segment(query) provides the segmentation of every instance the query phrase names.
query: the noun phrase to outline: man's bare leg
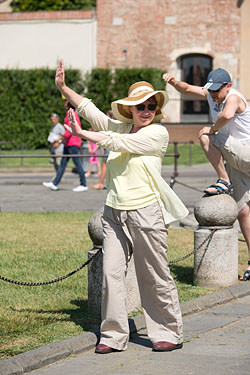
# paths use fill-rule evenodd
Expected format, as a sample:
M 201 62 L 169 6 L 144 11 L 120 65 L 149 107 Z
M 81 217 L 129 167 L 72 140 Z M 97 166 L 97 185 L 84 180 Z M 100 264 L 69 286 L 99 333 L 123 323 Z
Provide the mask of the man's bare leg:
M 223 156 L 219 149 L 215 146 L 207 135 L 202 135 L 200 138 L 200 143 L 209 161 L 215 170 L 217 174 L 218 178 L 223 180 L 230 184 L 230 180 L 226 170 L 225 168 Z M 211 192 L 215 192 L 217 188 L 207 188 L 206 191 Z M 225 189 L 225 186 L 222 184 L 218 184 L 216 185 L 220 186 Z
M 223 156 L 220 151 L 211 141 L 207 135 L 202 135 L 200 140 L 201 145 L 208 159 L 214 168 L 217 174 L 218 178 L 225 180 L 226 182 L 230 184 L 230 180 L 224 165 L 224 161 Z M 248 248 L 249 258 L 250 261 L 250 201 L 248 204 L 239 212 L 238 217 L 239 222 L 241 230 Z M 207 191 L 215 191 L 215 188 L 208 188 Z M 247 270 L 250 270 L 250 266 L 248 264 Z M 243 280 L 243 277 L 240 279 Z

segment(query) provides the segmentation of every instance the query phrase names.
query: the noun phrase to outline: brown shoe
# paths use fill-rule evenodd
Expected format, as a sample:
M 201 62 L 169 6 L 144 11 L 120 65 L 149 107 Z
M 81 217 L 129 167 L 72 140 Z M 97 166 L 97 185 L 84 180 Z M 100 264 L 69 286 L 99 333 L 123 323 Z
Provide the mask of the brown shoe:
M 161 341 L 154 344 L 153 345 L 153 351 L 162 351 L 160 352 L 167 351 L 172 351 L 176 349 L 181 349 L 183 347 L 183 343 L 178 344 L 174 344 L 169 342 L 163 341 Z
M 113 350 L 112 348 L 108 346 L 103 344 L 100 344 L 96 347 L 95 352 L 95 353 L 102 354 L 107 354 L 112 352 Z

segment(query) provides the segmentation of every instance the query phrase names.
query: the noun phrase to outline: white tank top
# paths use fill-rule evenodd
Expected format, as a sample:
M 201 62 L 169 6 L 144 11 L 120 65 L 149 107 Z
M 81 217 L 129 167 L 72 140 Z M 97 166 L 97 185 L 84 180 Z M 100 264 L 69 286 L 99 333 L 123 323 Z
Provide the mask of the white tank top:
M 225 99 L 219 107 L 218 103 L 213 101 L 209 93 L 207 98 L 210 108 L 212 119 L 215 123 L 219 115 L 225 106 L 227 98 L 231 95 L 237 95 L 242 99 L 246 106 L 246 108 L 244 112 L 240 114 L 236 112 L 231 120 L 229 120 L 227 124 L 218 131 L 225 134 L 228 136 L 230 135 L 237 139 L 250 139 L 250 108 L 246 100 L 241 93 L 236 90 L 231 88 Z

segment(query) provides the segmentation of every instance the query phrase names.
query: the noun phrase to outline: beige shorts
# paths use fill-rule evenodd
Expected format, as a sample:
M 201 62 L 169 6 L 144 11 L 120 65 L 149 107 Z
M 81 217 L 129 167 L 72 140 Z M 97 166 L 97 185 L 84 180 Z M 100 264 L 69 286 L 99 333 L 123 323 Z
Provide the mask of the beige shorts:
M 234 187 L 233 196 L 237 203 L 239 212 L 244 206 L 250 202 L 250 140 L 238 140 L 231 136 L 228 137 L 224 134 L 219 132 L 217 135 L 211 135 L 210 138 L 214 145 L 222 152 L 224 160 L 226 161 L 226 168 L 231 181 Z

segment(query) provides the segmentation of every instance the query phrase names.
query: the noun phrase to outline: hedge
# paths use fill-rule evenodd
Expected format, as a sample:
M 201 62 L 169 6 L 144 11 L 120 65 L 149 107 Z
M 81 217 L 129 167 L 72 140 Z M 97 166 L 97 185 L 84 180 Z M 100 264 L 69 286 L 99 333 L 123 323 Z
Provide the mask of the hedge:
M 162 78 L 164 71 L 154 68 L 148 68 L 130 68 L 116 69 L 112 71 L 108 69 L 103 69 L 97 68 L 92 70 L 90 74 L 86 75 L 84 81 L 86 89 L 86 93 L 100 109 L 105 112 L 110 108 L 110 103 L 113 101 L 127 96 L 129 86 L 135 82 L 140 81 L 149 81 L 155 88 L 165 90 L 165 83 Z
M 51 126 L 50 115 L 53 112 L 58 113 L 62 124 L 65 116 L 64 102 L 54 82 L 55 70 L 43 69 L 34 69 L 30 70 L 0 70 L 0 110 L 1 116 L 0 120 L 1 138 L 4 141 L 13 141 L 15 147 L 19 147 L 22 141 L 27 148 L 34 149 L 47 146 L 47 137 Z M 67 80 L 70 87 L 74 88 L 77 92 L 81 92 L 83 84 L 79 70 L 67 70 Z
M 96 7 L 96 0 L 39 0 L 41 1 L 35 0 L 12 0 L 10 4 L 13 12 L 22 12 L 33 11 L 64 10 L 88 10 Z
M 55 70 L 45 69 L 34 69 L 30 70 L 0 70 L 0 116 L 1 138 L 4 141 L 13 141 L 16 148 L 20 147 L 20 142 L 24 143 L 26 148 L 35 149 L 48 146 L 47 137 L 51 126 L 50 115 L 53 112 L 58 113 L 62 123 L 65 116 L 64 102 L 54 82 Z M 105 113 L 110 107 L 110 103 L 114 100 L 127 96 L 129 86 L 136 81 L 144 80 L 150 82 L 157 89 L 164 89 L 165 85 L 162 79 L 163 70 L 152 68 L 117 69 L 113 71 L 109 69 L 99 69 L 95 68 L 83 78 L 78 70 L 68 69 L 66 72 L 66 84 L 80 94 L 84 94 L 89 98 Z M 88 128 L 89 124 L 82 120 L 82 127 Z

